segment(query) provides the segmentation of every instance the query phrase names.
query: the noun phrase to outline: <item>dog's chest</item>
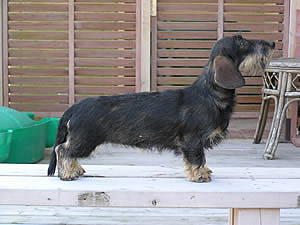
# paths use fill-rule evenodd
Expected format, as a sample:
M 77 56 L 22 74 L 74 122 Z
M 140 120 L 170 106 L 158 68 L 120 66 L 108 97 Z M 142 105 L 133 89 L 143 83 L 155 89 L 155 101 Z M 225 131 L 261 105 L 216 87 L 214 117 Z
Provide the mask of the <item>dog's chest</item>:
M 207 141 L 208 141 L 210 145 L 218 144 L 219 142 L 225 138 L 226 134 L 226 129 L 224 130 L 219 127 L 215 129 L 208 135 Z

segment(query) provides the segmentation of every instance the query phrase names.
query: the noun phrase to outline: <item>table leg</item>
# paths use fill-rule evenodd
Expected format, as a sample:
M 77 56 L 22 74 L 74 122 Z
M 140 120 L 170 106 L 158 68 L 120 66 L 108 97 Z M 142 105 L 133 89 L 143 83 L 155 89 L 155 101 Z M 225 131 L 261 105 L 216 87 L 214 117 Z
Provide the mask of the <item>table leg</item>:
M 235 208 L 230 210 L 230 220 L 229 225 L 279 225 L 280 223 L 280 209 L 245 209 Z

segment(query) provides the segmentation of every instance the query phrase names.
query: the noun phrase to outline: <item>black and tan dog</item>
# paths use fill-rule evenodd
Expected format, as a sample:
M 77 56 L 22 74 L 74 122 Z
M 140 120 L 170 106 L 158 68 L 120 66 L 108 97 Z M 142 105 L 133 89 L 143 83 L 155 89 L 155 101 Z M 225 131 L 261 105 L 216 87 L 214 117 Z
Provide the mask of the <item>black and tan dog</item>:
M 69 108 L 63 115 L 60 121 L 56 142 L 48 170 L 48 176 L 54 175 L 56 162 L 58 166 L 58 176 L 63 180 L 73 180 L 84 174 L 84 170 L 78 162 L 76 158 L 88 157 L 97 146 L 106 143 L 114 143 L 142 148 L 163 150 L 165 149 L 172 150 L 177 154 L 183 154 L 185 174 L 188 180 L 196 182 L 210 182 L 211 170 L 206 167 L 205 150 L 217 145 L 226 135 L 229 122 L 235 103 L 235 89 L 243 86 L 245 81 L 241 73 L 249 74 L 256 74 L 264 69 L 270 59 L 275 43 L 262 40 L 248 40 L 239 35 L 231 37 L 226 37 L 218 41 L 213 47 L 209 61 L 199 78 L 190 86 L 183 89 L 148 93 L 139 93 L 115 96 L 103 96 L 85 99 Z

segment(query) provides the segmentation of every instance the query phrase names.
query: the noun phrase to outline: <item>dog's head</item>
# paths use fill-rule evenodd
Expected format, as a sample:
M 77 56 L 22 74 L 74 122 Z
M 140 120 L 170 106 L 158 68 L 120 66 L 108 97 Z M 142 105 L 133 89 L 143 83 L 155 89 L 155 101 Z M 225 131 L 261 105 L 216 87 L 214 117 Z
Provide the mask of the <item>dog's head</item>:
M 245 81 L 242 75 L 256 75 L 264 71 L 269 62 L 271 58 L 272 52 L 275 46 L 275 42 L 270 42 L 263 40 L 249 40 L 244 38 L 240 35 L 236 35 L 231 37 L 225 37 L 216 42 L 212 50 L 210 58 L 210 66 L 213 72 L 214 76 L 214 82 L 219 86 L 226 89 L 234 89 L 245 85 Z

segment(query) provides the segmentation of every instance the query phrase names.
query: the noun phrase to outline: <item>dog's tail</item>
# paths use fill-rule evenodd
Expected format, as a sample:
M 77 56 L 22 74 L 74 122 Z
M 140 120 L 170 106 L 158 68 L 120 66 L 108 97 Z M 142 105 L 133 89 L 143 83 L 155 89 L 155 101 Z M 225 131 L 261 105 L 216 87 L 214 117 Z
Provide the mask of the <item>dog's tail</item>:
M 53 148 L 53 150 L 51 154 L 50 163 L 49 161 L 48 171 L 47 175 L 49 176 L 53 176 L 55 173 L 57 161 L 55 149 L 58 145 L 63 143 L 67 140 L 66 139 L 68 132 L 67 126 L 67 122 L 66 120 L 62 118 L 59 123 L 56 139 L 56 142 Z

